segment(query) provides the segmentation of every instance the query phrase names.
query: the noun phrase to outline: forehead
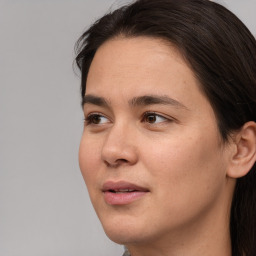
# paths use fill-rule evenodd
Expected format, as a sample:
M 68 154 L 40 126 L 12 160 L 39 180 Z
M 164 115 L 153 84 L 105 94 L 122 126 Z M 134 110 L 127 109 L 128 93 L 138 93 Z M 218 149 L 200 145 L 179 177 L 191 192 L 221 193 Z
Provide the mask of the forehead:
M 156 38 L 146 37 L 134 37 L 130 38 L 122 37 L 117 37 L 106 42 L 98 49 L 95 55 L 90 68 L 89 73 L 96 68 L 98 72 L 110 74 L 113 74 L 109 72 L 112 71 L 117 74 L 122 72 L 124 76 L 126 71 L 128 77 L 132 71 L 133 73 L 133 77 L 141 75 L 146 72 L 154 71 L 156 72 L 163 68 L 161 64 L 167 63 L 169 60 L 169 68 L 176 68 L 173 66 L 179 63 L 182 65 L 186 64 L 184 59 L 176 47 L 175 47 L 170 43 L 165 40 Z M 170 60 L 174 60 L 174 62 L 170 64 Z
M 192 97 L 204 96 L 201 92 L 199 83 L 191 69 L 177 49 L 169 43 L 161 39 L 142 37 L 127 38 L 119 37 L 105 42 L 97 51 L 93 60 L 88 74 L 86 88 L 86 94 L 92 94 L 114 99 L 139 97 L 145 95 L 153 94 L 166 95 L 181 102 L 185 101 L 189 102 Z

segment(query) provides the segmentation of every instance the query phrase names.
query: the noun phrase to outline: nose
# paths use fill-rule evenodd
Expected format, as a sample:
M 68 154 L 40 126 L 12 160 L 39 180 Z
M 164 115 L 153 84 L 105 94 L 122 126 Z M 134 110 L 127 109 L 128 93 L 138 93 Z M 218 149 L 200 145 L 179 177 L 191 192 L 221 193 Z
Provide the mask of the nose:
M 114 124 L 109 130 L 106 136 L 102 149 L 101 155 L 103 162 L 109 167 L 115 168 L 121 165 L 135 165 L 138 160 L 138 154 L 135 139 L 135 131 L 130 127 L 124 124 Z

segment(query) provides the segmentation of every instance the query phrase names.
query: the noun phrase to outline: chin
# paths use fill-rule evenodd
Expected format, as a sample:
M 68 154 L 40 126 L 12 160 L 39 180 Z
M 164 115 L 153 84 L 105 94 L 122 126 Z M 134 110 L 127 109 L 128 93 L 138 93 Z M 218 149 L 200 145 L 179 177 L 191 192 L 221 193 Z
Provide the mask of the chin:
M 137 241 L 136 236 L 135 236 L 132 234 L 128 234 L 125 232 L 118 232 L 120 233 L 111 231 L 109 232 L 105 231 L 105 232 L 109 239 L 118 244 L 123 245 L 134 243 L 134 241 Z
M 118 244 L 122 244 L 122 245 L 134 243 L 139 242 L 137 241 L 142 240 L 145 232 L 145 228 L 144 230 L 141 225 L 138 225 L 138 221 L 136 221 L 137 223 L 132 222 L 134 221 L 124 220 L 118 220 L 113 219 L 113 220 L 105 222 L 102 221 L 103 228 L 106 234 L 109 238 L 109 239 Z

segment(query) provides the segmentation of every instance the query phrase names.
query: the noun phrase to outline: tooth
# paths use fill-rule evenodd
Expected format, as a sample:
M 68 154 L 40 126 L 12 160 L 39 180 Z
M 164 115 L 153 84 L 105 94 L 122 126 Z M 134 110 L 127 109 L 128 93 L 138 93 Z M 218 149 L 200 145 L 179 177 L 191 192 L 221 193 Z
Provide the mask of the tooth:
M 119 193 L 133 192 L 135 190 L 131 189 L 120 189 L 114 192 Z

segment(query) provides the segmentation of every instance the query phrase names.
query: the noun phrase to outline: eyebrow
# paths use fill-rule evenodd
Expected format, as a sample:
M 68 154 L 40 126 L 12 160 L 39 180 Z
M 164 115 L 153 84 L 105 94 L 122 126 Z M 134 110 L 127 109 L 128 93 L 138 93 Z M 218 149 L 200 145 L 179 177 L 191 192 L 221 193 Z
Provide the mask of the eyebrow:
M 109 104 L 105 98 L 104 100 L 104 98 L 93 95 L 84 95 L 83 99 L 82 100 L 82 107 L 86 104 L 91 104 L 104 107 L 108 107 L 109 105 Z
M 157 95 L 145 95 L 143 96 L 135 97 L 128 101 L 129 105 L 134 107 L 141 106 L 153 105 L 157 104 L 164 105 L 170 105 L 178 108 L 182 108 L 188 110 L 188 108 L 180 102 L 165 95 L 161 96 Z M 105 98 L 94 95 L 88 94 L 83 97 L 82 102 L 82 107 L 86 104 L 91 104 L 99 106 L 104 107 L 110 108 L 110 102 L 108 102 Z
M 129 101 L 129 104 L 133 106 L 144 106 L 157 104 L 166 105 L 171 105 L 175 107 L 187 109 L 187 107 L 180 102 L 170 97 L 165 95 L 161 96 L 157 95 L 146 95 L 144 96 L 136 97 Z

